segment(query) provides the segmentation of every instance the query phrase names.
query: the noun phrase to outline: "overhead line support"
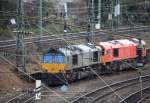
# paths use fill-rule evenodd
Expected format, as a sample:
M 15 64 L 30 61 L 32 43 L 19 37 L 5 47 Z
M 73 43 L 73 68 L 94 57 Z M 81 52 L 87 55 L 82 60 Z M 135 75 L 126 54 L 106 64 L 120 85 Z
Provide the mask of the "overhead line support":
M 25 36 L 24 33 L 25 26 L 24 21 L 24 5 L 23 0 L 17 0 L 17 31 L 21 31 L 20 32 L 16 32 L 16 54 L 17 52 L 16 59 L 16 66 L 17 66 L 16 70 L 21 71 L 26 71 L 26 55 L 25 57 L 26 53 L 25 51 L 24 36 Z
M 42 7 L 43 8 L 42 0 L 38 0 L 38 31 L 37 29 L 38 33 L 38 41 L 39 39 L 38 46 L 38 51 L 42 51 L 42 45 L 41 41 L 43 34 L 43 19 L 42 21 L 43 17 Z
M 92 0 L 92 12 L 91 10 L 92 16 L 91 21 L 92 25 L 91 23 L 92 27 L 91 36 L 91 43 L 95 44 L 94 43 L 94 35 L 95 23 L 95 16 L 94 12 L 95 14 L 94 9 L 94 0 Z

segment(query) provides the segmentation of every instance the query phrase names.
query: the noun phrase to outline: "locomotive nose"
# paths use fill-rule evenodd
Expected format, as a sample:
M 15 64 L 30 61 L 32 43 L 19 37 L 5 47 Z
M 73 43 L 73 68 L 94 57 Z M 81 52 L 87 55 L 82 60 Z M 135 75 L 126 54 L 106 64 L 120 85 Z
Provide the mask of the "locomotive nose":
M 42 69 L 43 69 L 49 73 L 56 74 L 54 73 L 59 73 L 60 71 L 64 71 L 65 69 L 65 64 L 63 63 L 59 64 L 61 63 L 43 63 L 42 65 Z

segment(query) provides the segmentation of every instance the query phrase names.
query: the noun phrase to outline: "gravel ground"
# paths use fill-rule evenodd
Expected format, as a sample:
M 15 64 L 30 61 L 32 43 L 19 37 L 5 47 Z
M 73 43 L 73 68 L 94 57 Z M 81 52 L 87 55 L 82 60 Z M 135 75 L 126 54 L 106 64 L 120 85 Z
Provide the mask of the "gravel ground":
M 73 83 L 69 85 L 69 88 L 67 92 L 62 92 L 60 89 L 60 87 L 50 87 L 50 89 L 51 89 L 57 93 L 57 95 L 51 92 L 46 94 L 50 96 L 44 97 L 42 97 L 42 100 L 38 102 L 43 103 L 61 103 L 65 101 L 62 98 L 62 97 L 68 100 L 69 99 L 75 96 L 80 95 L 85 92 L 90 91 L 96 88 L 105 86 L 105 83 L 101 80 L 98 78 L 94 78 L 96 79 L 88 80 L 83 80 Z M 29 84 L 21 80 L 16 74 L 11 72 L 8 68 L 9 68 L 7 64 L 3 64 L 2 60 L 1 62 L 0 60 L 0 72 L 7 72 L 2 74 L 0 74 L 0 103 L 4 103 L 3 100 L 7 100 L 19 94 L 22 89 L 27 89 L 29 86 L 26 85 L 31 85 L 33 86 L 35 84 Z M 99 76 L 102 78 L 109 84 L 119 81 L 125 80 L 131 78 L 137 77 L 138 75 L 136 71 L 125 71 L 123 72 L 119 72 L 112 75 L 107 75 Z M 147 47 L 150 48 L 150 36 L 149 32 L 144 32 L 146 33 L 134 34 L 131 36 L 140 37 L 145 40 L 146 40 L 147 44 Z M 150 72 L 150 66 L 149 64 L 146 70 L 145 68 L 143 75 L 145 74 L 149 74 Z M 101 38 L 97 38 L 95 39 L 102 40 L 106 40 Z M 120 39 L 120 38 L 121 37 L 117 38 Z M 115 39 L 117 39 L 116 37 Z M 106 38 L 107 40 L 107 37 Z
M 19 94 L 23 92 L 21 91 L 27 90 L 33 86 L 33 84 L 32 83 L 28 83 L 25 81 L 21 79 L 20 78 L 15 72 L 12 72 L 10 65 L 9 65 L 1 60 L 0 61 L 0 103 L 4 103 L 15 96 L 19 95 Z
M 136 84 L 136 85 L 129 86 L 128 88 L 124 88 L 115 92 L 117 94 L 112 94 L 106 97 L 105 97 L 102 99 L 96 102 L 99 103 L 118 103 L 125 97 L 126 97 L 131 94 L 135 92 L 140 90 L 140 84 Z M 149 83 L 150 79 L 149 81 L 145 82 L 143 82 L 143 88 L 145 88 L 149 86 L 150 85 L 150 81 Z
M 49 93 L 46 95 L 50 95 L 46 97 L 45 98 L 38 102 L 43 103 L 49 103 L 50 100 L 53 103 L 64 103 L 68 102 L 63 100 L 63 99 L 70 100 L 77 96 L 84 94 L 86 92 L 92 91 L 94 89 L 105 86 L 106 85 L 101 79 L 97 78 L 90 80 L 83 80 L 73 83 L 69 85 L 69 88 L 67 92 L 62 92 L 60 89 L 60 87 L 55 88 L 51 88 L 59 95 L 57 95 L 53 93 Z M 105 80 L 107 84 L 109 84 L 124 80 L 131 78 L 139 77 L 138 76 L 138 75 L 137 71 L 123 71 L 125 72 L 120 72 L 110 75 L 105 75 L 99 76 L 104 80 Z M 147 65 L 145 71 L 144 69 L 143 75 L 148 75 L 150 72 L 150 65 Z

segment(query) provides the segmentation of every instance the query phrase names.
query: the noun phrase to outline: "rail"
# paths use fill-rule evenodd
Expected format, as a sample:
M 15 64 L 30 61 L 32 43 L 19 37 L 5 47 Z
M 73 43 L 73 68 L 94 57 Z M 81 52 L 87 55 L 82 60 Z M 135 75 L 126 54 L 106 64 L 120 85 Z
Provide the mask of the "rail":
M 124 103 L 125 100 L 127 103 L 137 103 L 141 101 L 141 94 L 140 96 L 141 90 L 138 91 L 131 94 L 127 97 L 125 98 L 121 101 L 120 102 L 120 103 Z M 142 89 L 143 95 L 143 97 L 149 95 L 150 91 L 150 86 Z
M 99 99 L 102 98 L 110 93 L 114 92 L 113 91 L 105 93 L 104 91 L 105 94 L 104 94 L 100 96 L 97 94 L 104 90 L 109 89 L 109 87 L 107 86 L 103 86 L 105 87 L 98 88 L 94 90 L 92 90 L 92 91 L 85 94 L 81 96 L 76 98 L 77 99 L 72 100 L 71 103 L 75 103 L 82 102 L 80 103 L 84 102 L 88 102 L 86 97 L 92 97 L 92 99 L 90 99 L 90 103 L 93 103 Z M 111 87 L 120 86 L 114 90 L 118 90 L 125 87 L 132 85 L 136 84 L 135 83 L 131 83 L 136 81 L 140 78 L 136 77 L 138 78 L 134 78 L 119 82 L 108 85 Z M 147 78 L 150 79 L 150 75 L 145 75 L 147 76 L 142 76 L 143 80 L 145 78 L 146 80 Z M 128 83 L 130 84 L 127 84 Z M 123 85 L 124 84 L 126 85 Z
M 82 32 L 78 33 L 72 33 L 62 34 L 54 35 L 46 36 L 42 36 L 42 37 L 40 41 L 39 42 L 38 37 L 25 38 L 24 41 L 25 39 L 25 43 L 26 45 L 34 43 L 43 42 L 43 43 L 52 42 L 63 41 L 62 38 L 64 38 L 67 42 L 67 40 L 71 40 L 73 39 L 77 40 L 81 38 L 84 38 L 88 36 L 87 33 L 88 32 Z M 145 26 L 139 26 L 141 27 L 129 28 L 125 28 L 117 29 L 117 31 L 113 33 L 120 35 L 120 33 L 126 33 L 132 31 L 132 32 L 134 31 L 138 31 L 149 30 L 149 27 Z M 7 49 L 5 50 L 10 49 L 17 47 L 16 46 L 16 40 L 6 40 L 4 41 L 0 41 L 0 50 Z M 100 31 L 95 31 L 95 36 L 98 36 L 104 34 L 108 34 L 109 32 L 107 31 L 109 31 L 113 32 L 110 30 L 98 30 Z M 126 36 L 125 34 L 124 36 Z

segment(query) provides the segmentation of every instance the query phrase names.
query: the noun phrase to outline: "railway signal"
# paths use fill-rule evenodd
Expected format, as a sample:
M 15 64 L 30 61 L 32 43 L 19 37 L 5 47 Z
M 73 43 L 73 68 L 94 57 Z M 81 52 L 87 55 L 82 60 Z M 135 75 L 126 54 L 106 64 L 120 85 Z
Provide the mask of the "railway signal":
M 86 38 L 87 43 L 91 42 L 90 41 L 89 39 L 90 37 L 90 33 L 91 29 L 90 31 L 91 28 L 89 23 L 88 22 L 87 29 L 87 34 L 88 36 Z

